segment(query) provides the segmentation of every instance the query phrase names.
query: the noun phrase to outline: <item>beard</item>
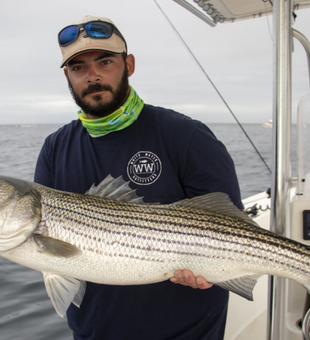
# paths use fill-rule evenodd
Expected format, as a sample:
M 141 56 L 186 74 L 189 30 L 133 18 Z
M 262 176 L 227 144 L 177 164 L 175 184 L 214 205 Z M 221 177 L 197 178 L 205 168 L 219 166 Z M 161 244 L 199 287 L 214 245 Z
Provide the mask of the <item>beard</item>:
M 68 86 L 73 98 L 78 106 L 81 108 L 84 113 L 100 118 L 104 117 L 109 115 L 118 109 L 124 103 L 127 96 L 129 87 L 128 74 L 127 68 L 126 66 L 121 80 L 117 87 L 113 91 L 113 88 L 109 85 L 102 85 L 98 83 L 89 85 L 83 92 L 82 90 L 81 96 L 76 93 L 68 78 Z M 112 95 L 112 99 L 108 101 L 104 101 L 101 94 L 94 94 L 92 98 L 97 102 L 95 104 L 91 104 L 83 99 L 86 95 L 93 93 L 99 91 L 110 91 Z

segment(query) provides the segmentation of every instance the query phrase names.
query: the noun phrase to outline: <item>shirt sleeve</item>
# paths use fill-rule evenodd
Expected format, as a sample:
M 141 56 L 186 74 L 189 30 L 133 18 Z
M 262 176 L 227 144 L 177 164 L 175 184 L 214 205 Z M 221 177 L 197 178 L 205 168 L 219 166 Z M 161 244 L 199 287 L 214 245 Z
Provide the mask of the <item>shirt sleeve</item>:
M 235 169 L 234 163 L 225 146 L 218 140 L 207 126 L 199 122 L 193 134 L 187 150 L 186 151 L 186 159 L 185 172 L 183 180 L 184 189 L 188 198 L 213 192 L 223 192 L 229 195 L 229 196 L 232 201 L 238 208 L 243 209 L 241 198 L 239 185 Z

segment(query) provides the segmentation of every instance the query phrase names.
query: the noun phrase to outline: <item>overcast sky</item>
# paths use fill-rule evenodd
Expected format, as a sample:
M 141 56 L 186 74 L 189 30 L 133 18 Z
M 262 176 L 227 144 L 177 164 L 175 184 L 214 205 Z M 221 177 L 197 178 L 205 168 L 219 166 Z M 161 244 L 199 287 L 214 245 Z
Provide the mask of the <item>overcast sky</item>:
M 2 0 L 0 16 L 1 28 L 0 78 L 1 98 L 1 124 L 66 123 L 76 118 L 77 108 L 70 95 L 63 72 L 60 68 L 61 56 L 57 41 L 57 33 L 64 27 L 88 14 L 111 18 L 118 27 L 127 40 L 129 52 L 136 56 L 136 72 L 130 79 L 131 84 L 146 103 L 171 108 L 208 123 L 213 122 L 234 122 L 232 116 L 158 8 L 153 0 L 52 0 Z M 272 16 L 228 24 L 220 24 L 216 27 L 212 28 L 171 0 L 156 0 L 184 39 L 241 122 L 263 123 L 272 117 Z M 297 41 L 293 61 L 294 70 L 293 83 L 293 108 L 296 112 L 297 100 L 310 90 L 305 53 Z M 297 10 L 297 19 L 294 27 L 310 39 L 310 9 Z

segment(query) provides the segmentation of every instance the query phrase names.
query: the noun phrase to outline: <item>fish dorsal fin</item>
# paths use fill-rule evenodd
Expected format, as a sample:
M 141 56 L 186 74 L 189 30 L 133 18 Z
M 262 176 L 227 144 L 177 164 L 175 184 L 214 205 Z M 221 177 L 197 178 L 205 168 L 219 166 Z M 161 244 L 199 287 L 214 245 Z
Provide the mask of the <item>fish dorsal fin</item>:
M 115 178 L 110 175 L 108 175 L 105 179 L 96 186 L 93 184 L 91 188 L 86 192 L 87 195 L 98 196 L 103 198 L 107 198 L 119 201 L 138 203 L 143 204 L 143 197 L 136 196 L 136 190 L 131 189 L 129 185 L 130 182 L 125 182 L 122 177 Z
M 258 226 L 258 224 L 241 210 L 236 207 L 232 202 L 229 197 L 226 193 L 218 192 L 208 194 L 204 195 L 182 200 L 172 204 L 182 206 L 202 209 L 226 215 L 240 220 L 255 226 Z
M 256 284 L 258 279 L 261 275 L 260 275 L 254 274 L 256 275 L 250 275 L 238 278 L 223 282 L 216 283 L 214 284 L 222 288 L 230 291 L 237 294 L 242 297 L 246 298 L 248 300 L 253 301 L 253 290 Z
M 54 307 L 57 313 L 62 317 L 64 316 L 71 303 L 73 303 L 79 307 L 83 299 L 85 293 L 86 287 L 86 282 L 82 281 L 72 278 L 66 278 L 56 274 L 52 273 L 43 273 L 43 276 L 46 289 L 48 295 L 51 300 Z

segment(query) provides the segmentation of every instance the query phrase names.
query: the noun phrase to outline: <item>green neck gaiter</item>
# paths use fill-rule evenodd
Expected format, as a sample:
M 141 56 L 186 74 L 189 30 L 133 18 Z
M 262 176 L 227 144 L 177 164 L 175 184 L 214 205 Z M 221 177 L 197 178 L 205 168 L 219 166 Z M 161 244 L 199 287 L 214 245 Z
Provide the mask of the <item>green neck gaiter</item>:
M 130 93 L 125 103 L 118 109 L 109 115 L 105 117 L 96 119 L 89 119 L 85 113 L 81 110 L 78 111 L 78 116 L 82 123 L 82 124 L 87 130 L 90 136 L 95 138 L 103 136 L 108 134 L 112 132 L 118 131 L 126 128 L 136 121 L 139 115 L 143 108 L 144 104 L 143 100 L 139 97 L 134 89 L 130 85 Z

